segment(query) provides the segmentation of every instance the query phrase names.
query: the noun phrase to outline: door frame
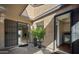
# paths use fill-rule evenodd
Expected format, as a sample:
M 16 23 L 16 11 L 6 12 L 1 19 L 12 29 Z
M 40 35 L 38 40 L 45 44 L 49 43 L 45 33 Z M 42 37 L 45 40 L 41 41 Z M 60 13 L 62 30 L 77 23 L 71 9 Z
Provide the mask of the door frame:
M 71 16 L 73 9 L 68 11 L 55 15 L 54 18 L 54 41 L 55 41 L 56 39 L 56 42 L 54 42 L 54 44 L 55 45 L 55 43 L 57 48 L 58 46 L 57 45 L 57 41 L 56 36 L 57 34 L 56 21 L 57 20 L 56 17 L 69 13 L 70 13 L 70 39 L 71 51 L 72 49 L 72 34 L 71 36 L 72 32 L 72 26 L 71 28 L 72 24 L 72 18 L 71 20 L 72 17 Z M 55 47 L 54 45 L 54 49 L 55 49 Z M 72 51 L 71 52 L 72 54 Z
M 19 30 L 19 23 L 23 25 L 26 25 L 27 26 L 27 30 L 29 30 L 29 27 L 27 25 L 30 25 L 28 23 L 20 22 L 18 20 L 17 24 L 18 24 L 18 29 L 17 30 Z M 30 39 L 30 34 L 29 34 L 29 39 Z M 19 46 L 19 43 L 18 43 Z M 19 38 L 19 37 L 18 38 Z M 19 41 L 19 40 L 18 41 Z M 29 41 L 29 40 L 28 40 Z M 29 43 L 29 42 L 28 43 Z

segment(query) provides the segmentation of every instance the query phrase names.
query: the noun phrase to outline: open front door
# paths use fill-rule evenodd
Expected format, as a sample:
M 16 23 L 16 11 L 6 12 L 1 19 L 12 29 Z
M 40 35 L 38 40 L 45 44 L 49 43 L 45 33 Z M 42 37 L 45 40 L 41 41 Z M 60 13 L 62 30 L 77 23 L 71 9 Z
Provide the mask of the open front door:
M 71 44 L 71 19 L 70 15 L 71 17 L 71 12 L 66 12 L 68 13 L 64 13 L 56 16 L 55 19 L 55 33 L 56 45 L 57 49 L 65 52 L 71 53 L 71 47 L 72 49 Z

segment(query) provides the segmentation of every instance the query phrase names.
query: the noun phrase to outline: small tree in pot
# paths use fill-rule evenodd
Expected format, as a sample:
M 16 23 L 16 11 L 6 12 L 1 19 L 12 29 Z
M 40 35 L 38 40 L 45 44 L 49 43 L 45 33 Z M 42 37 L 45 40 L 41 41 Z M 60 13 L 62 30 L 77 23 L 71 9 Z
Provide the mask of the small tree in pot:
M 43 38 L 44 40 L 45 30 L 45 29 L 41 27 L 37 27 L 36 30 L 36 36 L 38 40 L 38 48 L 41 48 L 43 46 L 41 45 Z
M 33 41 L 35 48 L 37 45 L 37 40 L 36 36 L 37 34 L 36 29 L 32 29 Z

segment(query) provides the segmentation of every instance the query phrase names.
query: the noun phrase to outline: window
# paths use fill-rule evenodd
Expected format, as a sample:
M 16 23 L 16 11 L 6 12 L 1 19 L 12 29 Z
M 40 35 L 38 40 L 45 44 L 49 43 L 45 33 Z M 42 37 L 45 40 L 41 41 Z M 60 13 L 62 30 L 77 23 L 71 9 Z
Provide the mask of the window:
M 44 28 L 44 21 L 40 21 L 42 22 L 38 22 L 37 25 L 36 23 L 37 27 L 41 27 Z

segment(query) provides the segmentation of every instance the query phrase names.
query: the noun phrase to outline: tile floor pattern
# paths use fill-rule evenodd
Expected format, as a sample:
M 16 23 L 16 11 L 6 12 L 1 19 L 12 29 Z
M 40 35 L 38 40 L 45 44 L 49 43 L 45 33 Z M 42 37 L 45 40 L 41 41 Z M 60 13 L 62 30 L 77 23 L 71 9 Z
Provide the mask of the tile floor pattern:
M 45 48 L 43 48 L 39 49 L 38 47 L 34 47 L 33 44 L 29 44 L 29 46 L 23 47 L 18 47 L 12 48 L 7 51 L 3 51 L 3 53 L 1 50 L 0 54 L 50 54 L 51 52 Z

